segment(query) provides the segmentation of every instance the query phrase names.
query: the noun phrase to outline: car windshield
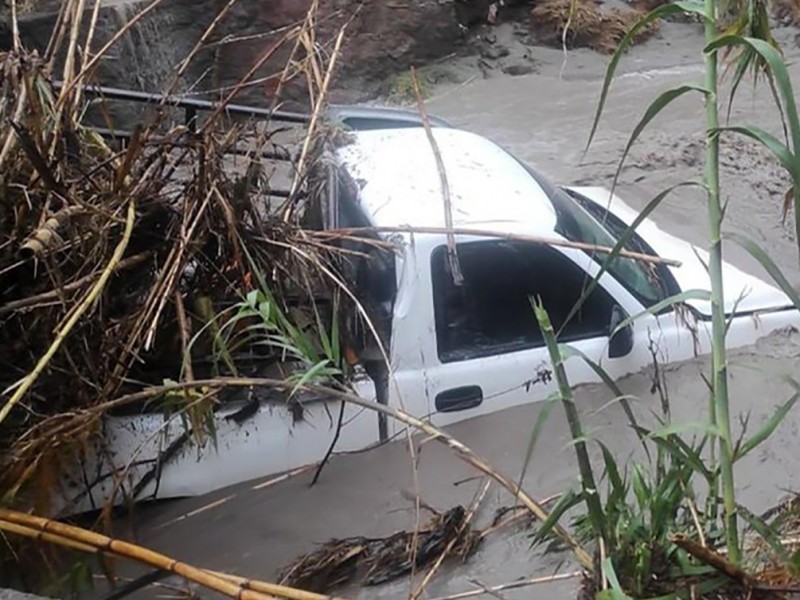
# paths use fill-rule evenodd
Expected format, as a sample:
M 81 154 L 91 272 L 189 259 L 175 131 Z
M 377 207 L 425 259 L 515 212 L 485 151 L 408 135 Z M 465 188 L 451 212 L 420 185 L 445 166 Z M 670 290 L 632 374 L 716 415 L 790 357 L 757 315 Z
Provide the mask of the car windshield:
M 611 231 L 562 190 L 551 183 L 544 177 L 523 163 L 519 161 L 544 190 L 553 204 L 557 217 L 555 231 L 569 240 L 605 247 L 613 247 L 619 239 Z M 656 270 L 649 265 L 635 260 L 618 256 L 608 267 L 608 271 L 633 295 L 646 307 L 649 308 L 667 297 L 666 286 Z M 604 263 L 604 254 L 588 253 L 599 265 Z

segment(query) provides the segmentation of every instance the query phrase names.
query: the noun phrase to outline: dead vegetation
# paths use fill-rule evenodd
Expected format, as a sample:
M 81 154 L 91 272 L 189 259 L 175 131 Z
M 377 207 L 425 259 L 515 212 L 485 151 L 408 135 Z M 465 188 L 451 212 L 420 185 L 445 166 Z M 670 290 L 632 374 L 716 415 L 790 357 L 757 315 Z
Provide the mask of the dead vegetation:
M 30 507 L 45 515 L 68 467 L 99 440 L 100 417 L 115 406 L 112 400 L 151 384 L 238 373 L 236 354 L 248 350 L 248 338 L 239 334 L 247 320 L 225 326 L 231 310 L 256 287 L 274 303 L 276 320 L 290 313 L 308 353 L 319 347 L 318 330 L 329 325 L 325 308 L 343 284 L 337 270 L 340 240 L 319 241 L 305 229 L 317 225 L 328 172 L 320 163 L 331 139 L 320 115 L 341 39 L 316 40 L 314 4 L 305 22 L 267 38 L 261 64 L 285 45 L 293 50 L 284 70 L 276 75 L 278 91 L 289 81 L 307 81 L 311 112 L 305 122 L 285 122 L 278 111 L 255 120 L 227 115 L 223 107 L 233 101 L 238 88 L 227 93 L 218 107 L 188 121 L 166 101 L 152 107 L 148 118 L 132 132 L 116 132 L 113 140 L 99 134 L 96 126 L 115 128 L 105 117 L 109 103 L 88 93 L 94 64 L 113 41 L 98 51 L 92 46 L 93 16 L 78 0 L 64 4 L 63 17 L 46 56 L 24 49 L 16 39 L 11 50 L 0 54 L 0 118 L 4 124 L 0 138 L 0 364 L 0 491 L 6 504 Z M 203 427 L 222 399 L 215 393 L 196 392 L 156 398 L 173 411 L 184 411 L 196 436 L 208 435 Z M 315 358 L 267 347 L 258 352 L 258 361 L 294 364 Z M 348 296 L 343 293 L 337 306 L 348 315 Z M 175 77 L 193 59 L 188 55 Z M 272 99 L 272 109 L 280 108 L 280 98 Z
M 640 19 L 646 14 L 646 10 L 635 8 L 603 8 L 598 0 L 544 0 L 536 4 L 531 13 L 532 27 L 543 44 L 569 48 L 588 48 L 606 54 L 611 54 L 616 50 L 621 40 Z M 635 37 L 635 43 L 643 41 L 658 31 L 658 24 L 654 23 L 642 29 Z

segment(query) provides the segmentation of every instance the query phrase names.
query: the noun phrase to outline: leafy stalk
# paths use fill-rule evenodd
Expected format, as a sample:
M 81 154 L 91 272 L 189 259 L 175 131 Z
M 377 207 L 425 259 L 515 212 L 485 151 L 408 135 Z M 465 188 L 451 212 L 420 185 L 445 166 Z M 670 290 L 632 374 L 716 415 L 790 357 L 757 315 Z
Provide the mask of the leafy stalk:
M 603 510 L 588 453 L 579 413 L 575 405 L 563 362 L 563 357 L 557 343 L 555 333 L 546 310 L 542 304 L 540 298 L 533 302 L 534 312 L 543 335 L 552 364 L 560 395 L 570 429 L 579 469 L 583 496 L 586 504 L 593 529 L 601 537 L 605 538 L 605 514 Z
M 719 459 L 725 517 L 726 542 L 730 560 L 735 564 L 740 561 L 733 468 L 733 447 L 731 435 L 725 342 L 726 330 L 722 268 L 722 240 L 721 229 L 723 214 L 720 196 L 719 163 L 719 122 L 717 93 L 718 89 L 718 63 L 716 49 L 705 53 L 705 85 L 707 92 L 705 99 L 706 121 L 706 139 L 705 178 L 709 219 L 709 271 L 711 287 L 713 348 L 712 353 L 713 390 L 710 414 L 711 426 L 716 426 L 720 433 L 719 443 L 720 447 Z M 706 19 L 704 23 L 705 39 L 708 45 L 717 38 L 716 0 L 705 0 Z

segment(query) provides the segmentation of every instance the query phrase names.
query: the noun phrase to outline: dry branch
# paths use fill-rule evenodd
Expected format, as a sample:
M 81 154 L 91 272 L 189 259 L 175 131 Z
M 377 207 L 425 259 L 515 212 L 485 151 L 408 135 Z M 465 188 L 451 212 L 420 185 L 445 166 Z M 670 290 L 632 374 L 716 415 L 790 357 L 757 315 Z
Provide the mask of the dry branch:
M 576 249 L 603 254 L 610 254 L 614 248 L 580 242 L 520 234 L 506 233 L 493 230 L 466 228 L 450 228 L 409 226 L 395 227 L 385 226 L 387 227 L 370 227 L 333 229 L 319 232 L 314 234 L 322 238 L 335 237 L 341 235 L 356 235 L 360 233 L 399 233 L 422 234 L 446 234 L 451 233 L 457 235 L 486 237 Z M 682 263 L 676 260 L 637 252 L 628 251 L 623 249 L 619 251 L 618 256 L 649 263 L 680 267 Z
M 422 122 L 435 159 L 440 181 L 440 186 L 442 195 L 447 241 L 447 251 L 449 264 L 454 284 L 458 286 L 463 285 L 463 278 L 458 259 L 453 228 L 451 195 L 444 162 L 433 132 L 429 118 L 427 113 L 417 77 L 416 70 L 412 68 L 411 77 Z

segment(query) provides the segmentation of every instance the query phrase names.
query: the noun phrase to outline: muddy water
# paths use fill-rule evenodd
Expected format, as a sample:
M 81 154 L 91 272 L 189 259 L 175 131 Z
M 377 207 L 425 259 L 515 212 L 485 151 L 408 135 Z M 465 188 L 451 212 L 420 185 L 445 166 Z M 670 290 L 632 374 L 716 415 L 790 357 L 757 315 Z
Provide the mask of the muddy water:
M 395 443 L 365 454 L 335 457 L 313 489 L 306 474 L 272 488 L 255 491 L 249 483 L 202 498 L 186 500 L 145 510 L 136 533 L 142 542 L 190 563 L 269 580 L 286 561 L 333 537 L 384 535 L 414 525 L 414 513 L 408 497 L 417 488 L 425 502 L 440 509 L 470 502 L 480 484 L 473 471 L 444 448 L 430 441 L 421 447 L 416 475 L 405 443 Z M 632 52 L 625 60 L 591 151 L 582 156 L 598 95 L 605 59 L 592 53 L 572 52 L 565 66 L 559 51 L 536 50 L 537 73 L 521 77 L 491 76 L 437 89 L 428 109 L 464 127 L 489 136 L 560 181 L 608 184 L 630 130 L 651 99 L 662 89 L 688 79 L 698 81 L 701 75 L 697 61 L 701 42 L 696 27 L 675 25 L 671 45 L 658 38 Z M 792 282 L 800 283 L 800 270 L 791 230 L 780 225 L 778 203 L 787 183 L 771 160 L 748 143 L 735 142 L 723 152 L 726 197 L 729 201 L 727 228 L 750 236 L 769 250 Z M 620 194 L 633 206 L 642 206 L 660 189 L 699 174 L 702 155 L 701 129 L 702 107 L 699 98 L 685 98 L 660 117 L 631 152 L 628 166 L 621 174 Z M 512 530 L 490 538 L 469 564 L 445 567 L 423 596 L 429 598 L 524 578 L 574 570 L 569 556 L 530 550 L 529 531 Z M 733 414 L 750 412 L 750 430 L 755 429 L 792 391 L 780 376 L 796 372 L 800 354 L 800 335 L 786 331 L 731 356 Z M 763 509 L 800 483 L 800 454 L 796 449 L 800 413 L 792 414 L 771 439 L 738 466 L 740 499 L 755 509 Z M 450 432 L 506 473 L 519 477 L 528 437 L 541 407 L 528 405 L 453 426 Z M 535 497 L 544 498 L 577 483 L 564 417 L 554 411 L 525 476 L 525 488 Z M 601 386 L 585 386 L 576 391 L 590 434 L 602 439 L 624 460 L 636 458 L 637 446 L 619 407 L 608 404 L 613 394 Z M 707 361 L 692 361 L 667 368 L 668 392 L 675 421 L 695 421 L 705 416 L 708 392 L 699 374 L 708 370 Z M 682 192 L 669 199 L 654 215 L 663 228 L 702 245 L 706 214 L 700 197 Z M 756 122 L 775 131 L 776 121 L 767 95 L 743 89 L 732 118 Z M 661 404 L 652 390 L 652 373 L 646 371 L 620 382 L 643 417 Z M 502 594 L 506 598 L 574 598 L 575 581 L 564 581 Z M 411 584 L 405 579 L 379 588 L 342 591 L 349 597 L 407 598 Z M 508 495 L 493 487 L 477 521 L 480 526 L 491 520 L 493 510 L 509 502 Z M 745 269 L 761 275 L 759 266 L 732 248 L 727 257 Z M 191 517 L 191 511 L 222 499 L 227 501 Z M 463 58 L 453 69 L 470 70 Z M 795 81 L 800 81 L 800 67 L 791 68 Z M 796 53 L 790 40 L 787 45 L 790 57 Z

